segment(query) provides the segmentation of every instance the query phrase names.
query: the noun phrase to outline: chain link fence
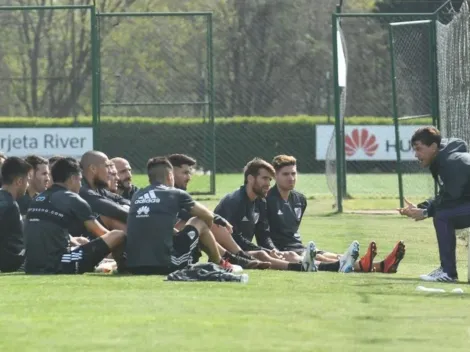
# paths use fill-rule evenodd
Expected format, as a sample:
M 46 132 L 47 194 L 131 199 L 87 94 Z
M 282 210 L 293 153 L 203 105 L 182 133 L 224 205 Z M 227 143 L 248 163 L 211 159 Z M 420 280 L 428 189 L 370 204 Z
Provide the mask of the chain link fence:
M 103 122 L 112 117 L 142 117 L 146 123 L 136 123 L 128 124 L 124 118 L 117 126 L 108 126 L 102 123 L 100 132 L 101 148 L 110 154 L 128 159 L 137 171 L 143 171 L 149 158 L 156 155 L 167 155 L 173 153 L 185 153 L 197 158 L 199 175 L 195 192 L 206 193 L 213 192 L 214 158 L 214 125 L 212 99 L 213 95 L 212 82 L 212 19 L 211 13 L 195 13 L 191 14 L 179 13 L 168 14 L 162 13 L 100 13 L 98 17 L 100 40 L 100 115 Z M 127 135 L 129 143 L 123 144 L 121 139 L 116 139 L 116 133 Z

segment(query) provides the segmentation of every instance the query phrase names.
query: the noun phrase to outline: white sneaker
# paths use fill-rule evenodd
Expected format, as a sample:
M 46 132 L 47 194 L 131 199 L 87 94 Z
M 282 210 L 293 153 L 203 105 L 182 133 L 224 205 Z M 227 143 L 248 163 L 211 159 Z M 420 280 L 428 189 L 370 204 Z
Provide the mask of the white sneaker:
M 311 240 L 307 245 L 307 246 L 302 259 L 302 265 L 304 269 L 304 271 L 316 272 L 318 269 L 316 265 L 315 264 L 315 259 L 317 251 L 315 243 Z
M 451 277 L 441 269 L 441 271 L 431 276 L 432 275 L 421 275 L 421 279 L 424 281 L 433 282 L 456 282 L 457 280 L 458 279 L 454 278 Z
M 341 256 L 340 261 L 340 265 L 339 272 L 348 273 L 352 272 L 354 268 L 354 265 L 359 256 L 359 242 L 357 241 L 353 241 L 343 256 Z
M 114 260 L 110 259 L 104 259 L 96 266 L 94 271 L 97 273 L 104 273 L 111 274 L 115 271 L 117 271 L 117 264 Z
M 439 267 L 435 269 L 434 270 L 427 274 L 420 275 L 420 279 L 426 281 L 434 281 L 430 279 L 442 273 L 443 273 L 443 271 L 442 267 Z
M 230 271 L 234 274 L 238 274 L 243 272 L 244 271 L 242 267 L 238 265 L 232 264 L 231 267 L 232 267 L 232 271 Z

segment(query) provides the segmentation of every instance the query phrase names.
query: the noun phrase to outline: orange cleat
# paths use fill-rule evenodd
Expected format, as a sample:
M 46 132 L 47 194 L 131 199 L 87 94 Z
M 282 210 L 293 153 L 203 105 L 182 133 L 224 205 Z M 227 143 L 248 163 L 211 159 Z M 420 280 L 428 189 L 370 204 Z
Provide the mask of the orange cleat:
M 359 261 L 359 265 L 362 273 L 363 272 L 371 272 L 373 268 L 373 261 L 375 257 L 377 254 L 377 248 L 376 244 L 373 240 L 369 245 L 366 253 Z
M 402 259 L 404 258 L 406 249 L 404 242 L 405 241 L 399 241 L 395 246 L 391 253 L 387 256 L 383 262 L 384 263 L 383 270 L 384 273 L 396 273 L 397 271 L 398 266 Z

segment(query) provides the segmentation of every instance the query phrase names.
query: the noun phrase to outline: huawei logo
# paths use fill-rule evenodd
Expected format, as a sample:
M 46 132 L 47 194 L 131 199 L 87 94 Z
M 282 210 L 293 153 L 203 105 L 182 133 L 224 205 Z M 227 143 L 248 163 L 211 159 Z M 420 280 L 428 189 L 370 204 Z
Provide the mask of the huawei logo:
M 363 128 L 364 129 L 354 129 L 350 135 L 345 135 L 345 149 L 346 155 L 350 157 L 352 156 L 362 149 L 366 155 L 370 157 L 374 155 L 378 148 L 378 144 L 376 143 L 376 139 L 375 135 L 369 133 L 367 129 Z

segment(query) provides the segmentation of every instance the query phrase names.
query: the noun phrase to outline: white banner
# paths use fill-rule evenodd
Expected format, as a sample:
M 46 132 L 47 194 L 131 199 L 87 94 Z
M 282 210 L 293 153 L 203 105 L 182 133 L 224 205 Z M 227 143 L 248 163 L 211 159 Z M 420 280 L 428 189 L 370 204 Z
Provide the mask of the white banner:
M 8 156 L 16 156 L 21 157 L 32 154 L 47 157 L 57 155 L 76 157 L 80 156 L 85 152 L 93 149 L 93 129 L 90 127 L 82 127 L 78 128 L 0 128 L 0 151 L 4 153 Z
M 375 161 L 396 161 L 396 152 L 395 133 L 394 126 L 370 125 L 345 125 L 345 144 L 346 160 Z M 334 130 L 334 125 L 316 125 L 316 160 L 325 160 L 329 143 Z M 420 126 L 415 125 L 411 126 L 399 126 L 401 159 L 409 161 L 416 160 L 411 144 L 411 138 L 413 134 Z

